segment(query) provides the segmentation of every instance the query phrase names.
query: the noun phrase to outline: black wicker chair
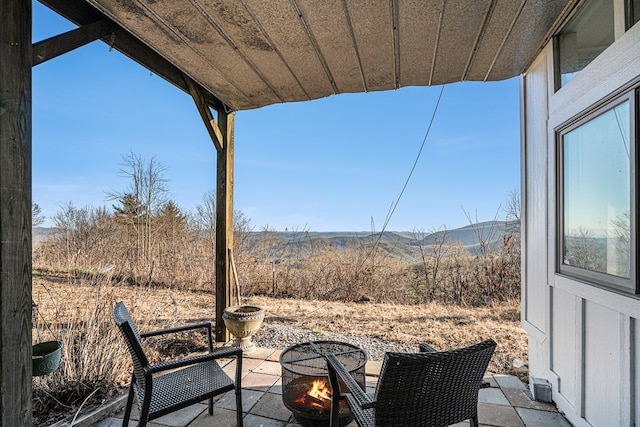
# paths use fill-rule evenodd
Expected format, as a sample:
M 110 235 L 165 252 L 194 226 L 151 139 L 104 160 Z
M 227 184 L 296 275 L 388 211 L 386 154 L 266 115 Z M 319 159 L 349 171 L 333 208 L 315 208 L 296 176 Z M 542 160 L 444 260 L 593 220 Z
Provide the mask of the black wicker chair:
M 123 427 L 128 425 L 135 393 L 140 408 L 139 427 L 145 426 L 147 422 L 177 410 L 208 399 L 209 414 L 213 416 L 213 397 L 234 389 L 236 398 L 237 425 L 242 427 L 241 380 L 242 358 L 242 350 L 235 347 L 213 349 L 211 323 L 194 324 L 176 328 L 140 333 L 131 318 L 128 311 L 122 301 L 115 304 L 113 316 L 125 340 L 133 361 L 133 373 L 123 423 Z M 156 365 L 150 365 L 141 343 L 142 338 L 196 329 L 206 329 L 208 334 L 209 353 Z M 221 368 L 216 359 L 236 356 L 235 383 Z
M 332 390 L 341 390 L 337 393 L 333 392 L 331 420 L 331 427 L 338 427 L 339 400 L 345 399 L 359 426 L 394 427 L 430 427 L 445 426 L 470 419 L 472 426 L 478 426 L 478 394 L 481 387 L 484 374 L 496 346 L 496 342 L 490 339 L 461 349 L 439 352 L 424 343 L 420 345 L 421 353 L 386 353 L 376 388 L 375 394 L 365 393 L 333 354 L 326 356 Z

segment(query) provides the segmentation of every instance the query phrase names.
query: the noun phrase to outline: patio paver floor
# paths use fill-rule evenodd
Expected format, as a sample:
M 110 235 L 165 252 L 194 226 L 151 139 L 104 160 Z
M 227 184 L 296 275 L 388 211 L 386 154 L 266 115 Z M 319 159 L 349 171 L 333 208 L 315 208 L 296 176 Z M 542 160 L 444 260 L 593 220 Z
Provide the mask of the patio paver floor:
M 487 375 L 492 388 L 481 389 L 479 397 L 479 420 L 481 426 L 504 427 L 548 427 L 552 426 L 569 427 L 572 425 L 556 410 L 555 405 L 532 401 L 525 385 L 517 377 L 501 375 Z M 243 361 L 243 410 L 245 427 L 299 427 L 290 413 L 282 404 L 280 371 L 277 363 L 280 350 L 260 348 L 250 354 L 245 355 Z M 218 398 L 215 403 L 213 417 L 208 415 L 206 404 L 198 404 L 154 420 L 147 425 L 150 427 L 200 427 L 214 425 L 220 427 L 235 427 L 235 399 L 232 391 Z M 97 422 L 85 424 L 94 427 L 110 427 L 121 426 L 124 410 L 119 411 Z M 372 391 L 375 386 L 381 363 L 374 361 L 367 364 L 367 388 Z M 137 426 L 137 409 L 135 405 L 129 426 Z M 467 426 L 468 422 L 456 424 L 456 427 Z M 346 427 L 357 427 L 356 423 L 352 422 Z M 233 371 L 229 365 L 225 370 Z

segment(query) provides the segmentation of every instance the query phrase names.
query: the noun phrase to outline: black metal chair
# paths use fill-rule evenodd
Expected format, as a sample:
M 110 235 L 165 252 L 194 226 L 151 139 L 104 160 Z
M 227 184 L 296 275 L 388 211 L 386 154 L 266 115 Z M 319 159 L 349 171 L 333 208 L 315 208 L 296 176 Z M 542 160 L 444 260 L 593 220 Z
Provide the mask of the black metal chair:
M 123 423 L 123 427 L 128 425 L 135 393 L 140 408 L 139 427 L 146 426 L 147 422 L 177 410 L 208 399 L 208 406 L 209 415 L 213 415 L 213 397 L 234 389 L 236 398 L 237 426 L 242 427 L 241 380 L 242 358 L 242 350 L 235 347 L 213 348 L 211 323 L 202 323 L 144 333 L 140 333 L 132 320 L 126 307 L 121 301 L 115 304 L 113 316 L 125 340 L 133 361 L 133 373 Z M 142 338 L 186 331 L 206 328 L 208 335 L 209 353 L 155 365 L 150 365 L 141 343 Z M 222 369 L 216 360 L 228 357 L 236 357 L 235 383 Z
M 425 344 L 420 345 L 421 353 L 386 353 L 383 362 L 375 394 L 365 393 L 333 354 L 326 356 L 332 392 L 332 406 L 331 427 L 338 427 L 339 400 L 345 399 L 359 427 L 371 426 L 382 427 L 427 427 L 445 426 L 470 419 L 472 426 L 478 426 L 478 395 L 486 369 L 496 346 L 496 342 L 490 339 L 464 348 L 440 352 Z

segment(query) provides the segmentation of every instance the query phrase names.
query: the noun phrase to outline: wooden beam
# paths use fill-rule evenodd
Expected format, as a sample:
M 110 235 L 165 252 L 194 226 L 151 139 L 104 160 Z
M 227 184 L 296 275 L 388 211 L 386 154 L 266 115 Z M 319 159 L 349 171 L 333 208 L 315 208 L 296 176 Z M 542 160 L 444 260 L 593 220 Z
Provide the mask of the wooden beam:
M 101 38 L 106 37 L 109 33 L 113 33 L 114 27 L 108 19 L 103 19 L 59 35 L 38 42 L 33 45 L 32 60 L 32 65 L 35 66 Z
M 216 216 L 216 262 L 215 266 L 216 276 L 216 342 L 227 342 L 230 338 L 229 333 L 224 324 L 222 316 L 225 308 L 231 305 L 232 287 L 230 258 L 228 249 L 233 247 L 233 192 L 234 170 L 234 114 L 222 111 L 218 113 L 221 134 L 223 138 L 223 148 L 217 152 Z
M 209 106 L 205 100 L 200 86 L 188 76 L 184 74 L 184 79 L 186 84 L 199 112 L 212 141 L 217 150 L 219 151 L 223 149 L 223 137 L 219 128 L 214 119 Z
M 32 273 L 31 256 L 32 250 L 31 205 L 32 95 L 32 5 L 31 0 L 1 0 L 0 6 L 0 243 L 0 426 L 32 426 L 32 350 L 31 285 Z
M 223 139 L 222 134 L 219 127 L 216 122 L 214 118 L 210 118 L 209 124 L 211 127 L 213 132 L 216 136 L 218 140 L 219 142 L 220 140 L 220 150 L 224 144 L 222 143 Z M 217 145 L 216 148 L 218 148 Z M 214 144 L 215 146 L 215 141 Z

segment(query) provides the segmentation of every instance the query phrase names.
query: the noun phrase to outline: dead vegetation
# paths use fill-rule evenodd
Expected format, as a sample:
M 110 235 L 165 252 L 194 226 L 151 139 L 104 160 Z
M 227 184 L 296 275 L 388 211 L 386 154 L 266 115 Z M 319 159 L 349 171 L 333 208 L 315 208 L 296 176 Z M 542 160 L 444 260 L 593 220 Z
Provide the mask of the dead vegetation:
M 76 412 L 87 396 L 92 396 L 84 406 L 100 404 L 120 391 L 130 380 L 131 368 L 128 353 L 111 320 L 114 303 L 119 300 L 126 302 L 142 331 L 175 326 L 188 322 L 215 321 L 215 297 L 213 292 L 178 290 L 154 287 L 129 286 L 106 277 L 98 282 L 89 275 L 76 279 L 35 276 L 32 297 L 37 306 L 33 341 L 59 339 L 65 343 L 60 368 L 52 374 L 34 379 L 34 417 L 37 425 L 46 425 Z M 490 337 L 499 343 L 489 369 L 494 372 L 512 373 L 512 361 L 517 358 L 526 359 L 526 336 L 520 328 L 519 303 L 514 301 L 473 308 L 433 303 L 423 304 L 367 303 L 289 299 L 254 296 L 244 299 L 247 303 L 263 306 L 266 311 L 265 326 L 284 324 L 314 330 L 321 330 L 347 335 L 371 337 L 410 344 L 426 342 L 440 349 L 460 347 Z M 202 337 L 192 336 L 185 340 L 168 340 L 152 343 L 151 353 L 156 360 L 203 349 L 206 341 Z
M 123 175 L 131 178 L 132 187 L 113 194 L 114 208 L 78 208 L 69 202 L 54 216 L 55 226 L 50 235 L 34 244 L 33 261 L 34 343 L 56 339 L 64 342 L 61 367 L 51 375 L 33 379 L 35 424 L 42 425 L 76 411 L 84 404 L 96 404 L 109 398 L 130 380 L 130 360 L 111 319 L 114 302 L 123 300 L 142 330 L 165 328 L 189 322 L 212 321 L 215 317 L 215 195 L 208 192 L 194 212 L 184 212 L 166 196 L 166 189 L 159 165 L 147 163 L 133 154 L 125 158 Z M 495 372 L 512 372 L 513 359 L 526 359 L 526 337 L 520 328 L 520 247 L 517 212 L 511 212 L 510 230 L 491 230 L 488 235 L 475 228 L 477 252 L 471 253 L 460 243 L 447 238 L 447 229 L 439 230 L 430 241 L 425 232 L 415 232 L 413 241 L 400 247 L 375 238 L 355 239 L 346 246 L 324 239 L 311 239 L 304 230 L 285 243 L 281 234 L 268 229 L 253 234 L 249 219 L 241 212 L 234 212 L 234 246 L 232 250 L 242 297 L 251 304 L 263 306 L 267 312 L 266 324 L 284 324 L 315 330 L 324 330 L 344 335 L 372 337 L 409 344 L 428 343 L 439 349 L 460 347 L 491 337 L 499 344 L 489 369 Z M 203 348 L 202 337 L 192 336 L 185 340 L 155 341 L 152 352 L 154 360 Z M 34 225 L 39 222 L 34 208 Z M 104 265 L 115 265 L 106 272 Z
M 511 373 L 513 359 L 526 359 L 526 337 L 519 326 L 519 244 L 515 238 L 505 239 L 497 249 L 480 255 L 471 255 L 455 242 L 425 245 L 420 258 L 408 262 L 371 243 L 342 248 L 323 242 L 300 242 L 276 253 L 268 249 L 278 246 L 273 233 L 266 233 L 251 245 L 239 238 L 234 252 L 241 292 L 248 303 L 264 306 L 267 312 L 266 325 L 283 323 L 312 330 L 323 330 L 344 335 L 371 337 L 408 344 L 429 343 L 439 349 L 460 347 L 491 337 L 499 343 L 489 369 L 495 372 Z M 38 266 L 33 280 L 34 320 L 34 343 L 57 338 L 64 342 L 62 361 L 59 369 L 51 375 L 34 379 L 34 418 L 39 426 L 76 412 L 81 405 L 99 404 L 117 393 L 130 379 L 130 360 L 111 320 L 113 305 L 118 300 L 124 300 L 143 330 L 171 327 L 187 322 L 212 321 L 215 317 L 212 243 L 206 235 L 186 228 L 179 233 L 163 233 L 169 240 L 147 250 L 156 251 L 156 257 L 137 259 L 123 242 L 110 242 L 112 238 L 127 236 L 127 228 L 108 215 L 89 215 L 70 213 L 69 218 L 94 218 L 56 233 L 35 247 L 34 264 Z M 200 336 L 184 341 L 169 340 L 154 343 L 152 354 L 157 359 L 202 348 Z M 108 274 L 97 274 L 99 267 L 112 263 L 116 265 Z M 170 262 L 164 263 L 166 254 L 171 254 Z M 105 220 L 108 226 L 95 225 Z

